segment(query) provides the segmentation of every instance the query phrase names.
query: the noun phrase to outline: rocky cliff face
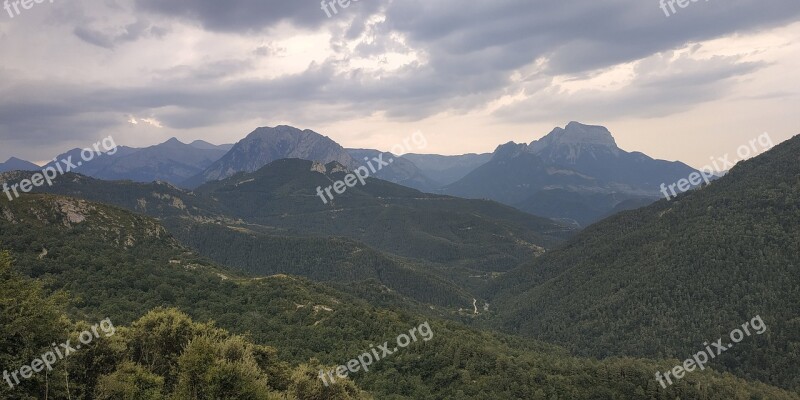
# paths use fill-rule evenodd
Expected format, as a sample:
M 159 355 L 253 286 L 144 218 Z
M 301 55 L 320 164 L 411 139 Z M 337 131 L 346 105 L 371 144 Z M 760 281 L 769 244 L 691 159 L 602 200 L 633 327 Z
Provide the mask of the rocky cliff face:
M 623 151 L 618 148 L 615 140 L 607 128 L 600 126 L 585 125 L 577 122 L 571 122 L 564 128 L 558 127 L 541 139 L 533 142 L 528 146 L 527 151 L 540 156 L 546 160 L 571 164 L 578 163 L 581 158 L 589 157 L 595 159 L 609 156 L 617 156 Z

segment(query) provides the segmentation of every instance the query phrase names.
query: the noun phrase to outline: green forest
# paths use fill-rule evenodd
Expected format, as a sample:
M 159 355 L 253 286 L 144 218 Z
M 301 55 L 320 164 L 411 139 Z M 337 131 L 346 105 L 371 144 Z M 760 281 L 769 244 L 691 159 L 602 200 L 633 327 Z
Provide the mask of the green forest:
M 176 242 L 157 221 L 105 205 L 47 195 L 33 195 L 10 202 L 0 200 L 0 242 L 10 252 L 3 255 L 2 315 L 3 339 L 2 370 L 15 370 L 46 350 L 51 342 L 60 342 L 94 322 L 111 317 L 119 333 L 59 365 L 52 373 L 40 375 L 13 391 L 0 392 L 7 398 L 39 398 L 45 390 L 57 398 L 68 390 L 72 398 L 243 398 L 336 399 L 340 398 L 439 399 L 484 399 L 488 398 L 577 399 L 612 398 L 795 399 L 799 396 L 779 389 L 706 370 L 663 390 L 653 378 L 653 371 L 669 369 L 675 362 L 616 358 L 603 361 L 573 357 L 564 350 L 540 342 L 470 328 L 459 322 L 424 315 L 398 302 L 377 306 L 331 287 L 283 274 L 259 279 L 242 275 L 194 254 Z M 343 386 L 325 388 L 317 377 L 319 369 L 333 367 L 425 320 L 430 320 L 436 339 L 404 349 Z
M 761 156 L 738 165 L 725 177 L 702 189 L 691 191 L 671 201 L 661 201 L 651 206 L 617 215 L 588 228 L 563 246 L 494 281 L 487 294 L 500 311 L 492 323 L 501 325 L 506 332 L 525 335 L 565 346 L 576 354 L 596 357 L 623 356 L 684 359 L 702 348 L 702 342 L 728 337 L 730 331 L 759 314 L 770 329 L 763 335 L 749 338 L 713 362 L 714 368 L 796 391 L 800 389 L 800 235 L 800 137 L 795 137 Z

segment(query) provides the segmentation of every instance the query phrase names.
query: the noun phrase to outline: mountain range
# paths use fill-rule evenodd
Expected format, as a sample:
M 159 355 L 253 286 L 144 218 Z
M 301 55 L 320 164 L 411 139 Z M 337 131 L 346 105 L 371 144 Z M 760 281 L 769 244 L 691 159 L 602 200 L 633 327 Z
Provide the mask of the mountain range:
M 198 174 L 229 151 L 230 145 L 216 146 L 200 140 L 187 144 L 183 143 L 174 137 L 164 143 L 144 148 L 133 148 L 125 146 L 118 146 L 115 150 L 96 157 L 89 162 L 84 162 L 72 171 L 105 180 L 129 180 L 137 182 L 146 182 L 161 181 L 175 183 L 182 182 Z M 56 157 L 56 161 L 51 162 L 46 166 L 51 166 L 60 160 L 71 157 L 75 160 L 81 160 L 81 149 L 73 149 Z
M 689 176 L 694 170 L 683 163 L 655 160 L 640 152 L 628 152 L 619 148 L 607 128 L 571 122 L 564 128 L 556 128 L 546 136 L 529 144 L 508 143 L 500 146 L 491 154 L 469 154 L 457 156 L 446 156 L 431 154 L 408 154 L 399 156 L 373 149 L 347 149 L 327 137 L 313 131 L 284 126 L 258 128 L 236 144 L 217 146 L 201 141 L 185 144 L 173 138 L 162 144 L 141 149 L 120 146 L 114 155 L 107 154 L 77 168 L 75 172 L 106 180 L 131 180 L 137 182 L 165 181 L 179 187 L 194 189 L 206 183 L 228 178 L 239 172 L 254 172 L 277 160 L 294 158 L 325 163 L 335 162 L 352 171 L 378 155 L 395 162 L 376 172 L 373 177 L 429 193 L 435 193 L 467 198 L 494 200 L 532 214 L 583 227 L 620 211 L 637 208 L 651 203 L 660 197 L 659 186 Z M 15 161 L 15 168 L 2 164 L 7 170 L 32 168 L 32 164 Z M 57 157 L 79 159 L 80 150 L 76 149 Z

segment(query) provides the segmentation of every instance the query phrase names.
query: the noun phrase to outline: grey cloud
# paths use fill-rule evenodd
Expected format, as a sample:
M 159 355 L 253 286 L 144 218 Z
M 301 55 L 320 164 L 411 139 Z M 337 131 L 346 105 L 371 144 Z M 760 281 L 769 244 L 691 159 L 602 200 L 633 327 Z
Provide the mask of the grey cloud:
M 84 41 L 88 43 L 96 46 L 105 48 L 110 49 L 114 47 L 113 39 L 99 32 L 90 30 L 90 29 L 83 27 L 75 27 L 74 33 L 77 37 Z
M 374 100 L 376 105 L 386 105 L 389 115 L 425 117 L 447 109 L 464 110 L 474 106 L 490 101 L 512 83 L 509 78 L 512 72 L 541 59 L 546 61 L 543 77 L 565 74 L 588 75 L 607 67 L 644 58 L 657 53 L 681 47 L 688 42 L 708 40 L 728 34 L 784 25 L 800 16 L 800 4 L 794 0 L 772 0 L 765 2 L 746 0 L 710 3 L 699 2 L 669 18 L 665 17 L 657 3 L 628 0 L 555 2 L 548 0 L 502 0 L 487 2 L 406 0 L 391 2 L 387 8 L 385 22 L 376 26 L 363 26 L 359 32 L 370 35 L 377 32 L 382 39 L 356 47 L 356 56 L 370 56 L 398 48 L 388 37 L 393 32 L 407 37 L 408 47 L 426 53 L 428 64 L 417 67 L 413 72 L 403 71 L 373 84 L 382 88 Z M 402 93 L 385 86 L 410 87 L 405 98 Z M 343 37 L 356 37 L 353 26 Z M 438 100 L 426 101 L 429 96 L 439 96 Z M 362 87 L 362 95 L 371 90 Z
M 575 118 L 601 120 L 610 120 L 622 117 L 659 117 L 688 110 L 697 105 L 717 98 L 727 93 L 729 80 L 744 76 L 766 66 L 764 63 L 744 62 L 738 57 L 717 57 L 707 60 L 694 60 L 685 54 L 674 60 L 671 52 L 654 56 L 642 61 L 635 69 L 636 77 L 627 87 L 613 91 L 587 89 L 568 94 L 558 93 L 560 88 L 554 87 L 543 88 L 525 100 L 502 108 L 496 112 L 496 116 L 501 119 L 522 122 L 530 122 L 545 118 Z
M 353 3 L 346 9 L 342 10 L 330 20 L 321 8 L 319 1 L 259 0 L 229 0 L 225 1 L 213 0 L 136 0 L 136 5 L 139 10 L 150 12 L 171 17 L 179 17 L 184 19 L 198 22 L 208 30 L 241 33 L 261 31 L 283 21 L 287 21 L 304 28 L 315 28 L 327 22 L 337 21 L 341 18 L 352 18 L 362 13 L 370 14 L 380 7 L 381 0 L 363 0 Z
M 263 44 L 257 47 L 253 51 L 253 55 L 265 57 L 271 56 L 285 56 L 287 49 L 283 47 L 278 46 L 272 43 L 266 43 L 268 44 Z
M 590 0 L 563 2 L 544 0 L 502 0 L 468 4 L 460 0 L 445 0 L 433 2 L 425 0 L 407 0 L 400 2 L 392 2 L 387 11 L 386 23 L 391 30 L 406 34 L 411 39 L 411 45 L 428 49 L 436 63 L 439 58 L 461 58 L 493 50 L 494 56 L 514 59 L 504 69 L 520 67 L 541 57 L 548 57 L 551 74 L 576 73 L 639 59 L 658 52 L 672 49 L 690 41 L 700 41 L 731 33 L 781 25 L 796 20 L 800 12 L 800 3 L 794 0 L 703 2 L 696 3 L 667 19 L 655 1 L 613 0 L 601 2 Z
M 233 75 L 251 70 L 253 66 L 252 60 L 246 59 L 230 59 L 203 63 L 198 66 L 181 65 L 162 70 L 154 71 L 149 74 L 155 79 L 171 86 L 184 82 L 195 83 L 200 81 L 207 82 L 213 82 Z
M 121 32 L 109 33 L 83 26 L 76 27 L 73 32 L 76 36 L 85 42 L 93 45 L 108 49 L 112 49 L 120 44 L 128 42 L 133 42 L 141 38 L 153 36 L 160 37 L 164 35 L 167 31 L 166 29 L 154 26 L 146 21 L 138 20 L 137 21 L 125 26 Z
M 89 115 L 154 114 L 167 128 L 188 129 L 257 117 L 293 116 L 303 111 L 303 118 L 313 118 L 317 110 L 337 108 L 336 118 L 367 116 L 377 111 L 388 111 L 390 118 L 412 120 L 423 118 L 428 110 L 446 108 L 464 112 L 484 106 L 488 93 L 495 98 L 504 94 L 507 89 L 493 74 L 473 75 L 467 80 L 461 81 L 462 91 L 455 96 L 450 82 L 440 82 L 435 71 L 409 67 L 400 71 L 391 80 L 383 81 L 355 72 L 336 74 L 335 61 L 312 66 L 302 74 L 271 80 L 250 80 L 227 83 L 207 83 L 202 68 L 195 75 L 190 71 L 185 72 L 186 79 L 167 84 L 129 88 L 88 88 L 77 86 L 50 87 L 50 102 L 38 104 L 31 100 L 23 103 L 8 98 L 0 103 L 0 137 L 11 137 L 18 129 L 46 135 L 50 126 L 74 126 L 76 121 Z M 670 61 L 671 53 L 643 61 L 637 69 L 637 78 L 629 88 L 609 94 L 597 91 L 586 91 L 568 96 L 547 91 L 547 77 L 534 75 L 531 82 L 519 85 L 539 90 L 530 100 L 498 111 L 498 118 L 514 120 L 529 120 L 552 114 L 568 116 L 585 108 L 592 110 L 592 118 L 612 118 L 622 115 L 653 115 L 680 111 L 724 93 L 726 80 L 752 72 L 763 65 L 739 62 L 738 58 L 716 58 L 702 62 L 686 58 Z M 42 89 L 32 84 L 27 87 L 16 88 L 16 92 L 37 92 Z M 107 128 L 110 122 L 104 121 L 93 128 Z M 90 126 L 83 125 L 90 135 Z M 125 123 L 120 118 L 115 123 Z

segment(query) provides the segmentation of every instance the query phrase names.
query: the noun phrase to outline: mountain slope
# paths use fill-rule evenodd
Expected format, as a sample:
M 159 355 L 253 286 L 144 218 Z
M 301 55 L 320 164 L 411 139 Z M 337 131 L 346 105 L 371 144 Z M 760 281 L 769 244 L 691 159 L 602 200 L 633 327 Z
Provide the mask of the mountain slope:
M 198 175 L 186 181 L 186 185 L 190 187 L 198 186 L 206 182 L 223 179 L 231 176 L 238 172 L 253 172 L 274 161 L 286 158 L 295 158 L 318 161 L 325 163 L 335 161 L 354 169 L 358 166 L 349 154 L 338 144 L 329 138 L 309 130 L 301 130 L 288 126 L 279 126 L 274 128 L 268 127 L 259 128 L 237 143 L 227 154 Z
M 57 180 L 52 187 L 41 188 L 45 192 L 74 196 L 123 207 L 129 210 L 159 218 L 164 226 L 184 245 L 197 249 L 203 255 L 230 266 L 237 267 L 255 276 L 266 276 L 276 274 L 288 274 L 306 277 L 320 282 L 359 283 L 372 280 L 401 295 L 427 303 L 450 308 L 462 307 L 471 303 L 473 296 L 457 285 L 431 271 L 432 266 L 382 253 L 354 240 L 332 237 L 284 236 L 285 230 L 248 223 L 223 214 L 215 201 L 164 183 L 109 182 L 74 174 L 68 174 Z M 0 173 L 0 181 L 16 182 L 29 176 L 22 172 Z
M 17 171 L 15 170 L 24 171 L 33 171 L 42 170 L 39 166 L 30 162 L 13 157 L 11 157 L 5 162 L 0 164 L 0 172 Z
M 560 169 L 547 164 L 541 157 L 526 151 L 528 146 L 509 143 L 499 147 L 495 152 L 492 160 L 469 174 L 463 179 L 449 186 L 444 191 L 449 194 L 469 198 L 490 198 L 505 204 L 516 204 L 526 199 L 546 187 L 562 186 L 568 188 L 593 187 L 598 185 L 595 178 L 567 169 Z
M 403 256 L 489 271 L 505 270 L 559 242 L 570 231 L 562 225 L 491 202 L 427 194 L 381 180 L 369 178 L 364 186 L 357 184 L 327 204 L 323 203 L 316 189 L 326 187 L 345 177 L 347 171 L 340 165 L 332 163 L 325 166 L 305 160 L 285 159 L 277 161 L 254 173 L 237 175 L 222 181 L 209 183 L 197 189 L 197 194 L 217 200 L 225 214 L 256 224 L 281 228 L 290 234 L 334 235 L 352 238 L 384 251 Z
M 366 165 L 368 161 L 381 156 L 382 154 L 384 160 L 393 160 L 391 164 L 380 169 L 373 177 L 426 192 L 430 192 L 440 187 L 441 185 L 428 177 L 412 162 L 404 157 L 398 157 L 390 153 L 369 149 L 347 149 L 348 154 L 352 156 L 356 163 Z
M 488 198 L 513 206 L 525 211 L 551 218 L 572 220 L 585 226 L 605 216 L 621 202 L 632 200 L 640 202 L 646 200 L 654 201 L 660 197 L 659 186 L 663 183 L 670 183 L 689 176 L 694 170 L 684 164 L 655 160 L 641 153 L 630 153 L 618 148 L 614 139 L 606 128 L 571 122 L 564 128 L 557 128 L 543 138 L 530 144 L 507 143 L 498 147 L 490 161 L 476 169 L 462 179 L 444 188 L 443 192 L 452 195 L 470 198 Z
M 174 138 L 168 141 L 158 145 L 140 149 L 131 154 L 115 157 L 112 163 L 101 171 L 96 172 L 93 176 L 105 180 L 129 180 L 141 182 L 163 181 L 178 184 L 202 171 L 225 154 L 225 150 L 215 148 L 205 149 L 183 143 Z
M 160 310 L 138 319 L 156 306 L 178 307 L 197 321 L 214 320 L 220 327 L 275 349 L 264 349 L 258 364 L 273 366 L 262 370 L 277 389 L 288 383 L 286 368 L 296 366 L 308 376 L 307 389 L 322 390 L 322 384 L 315 379 L 320 362 L 335 366 L 427 320 L 433 334 L 430 341 L 420 341 L 372 365 L 369 372 L 353 375 L 355 382 L 378 398 L 538 399 L 559 398 L 584 399 L 606 398 L 637 399 L 706 398 L 716 400 L 739 398 L 799 399 L 798 395 L 708 371 L 693 374 L 664 390 L 652 379 L 652 371 L 668 369 L 672 362 L 620 359 L 601 362 L 571 357 L 557 348 L 528 340 L 477 331 L 459 325 L 404 310 L 381 309 L 327 287 L 284 275 L 252 280 L 198 258 L 169 238 L 156 221 L 108 206 L 49 195 L 26 195 L 12 202 L 0 199 L 0 248 L 11 249 L 20 272 L 32 277 L 41 277 L 49 289 L 64 289 L 74 296 L 68 307 L 69 317 L 95 321 L 109 317 L 118 328 L 137 320 L 130 330 L 119 329 L 118 347 L 110 345 L 82 352 L 70 359 L 70 367 L 83 371 L 99 369 L 124 351 L 142 351 L 159 360 L 142 363 L 143 367 L 163 366 L 163 357 L 177 357 L 170 350 L 181 349 L 184 336 L 199 328 L 176 312 Z M 228 359 L 235 359 L 240 347 L 229 347 Z M 5 258 L 0 256 L 0 272 L 6 277 Z M 194 360 L 202 361 L 213 355 L 201 352 Z M 82 385 L 86 376 L 72 375 Z M 19 306 L 12 311 L 35 312 Z
M 492 154 L 468 154 L 452 156 L 447 156 L 431 154 L 405 154 L 401 157 L 413 162 L 423 174 L 435 182 L 439 183 L 443 186 L 456 182 L 480 166 L 491 160 Z
M 96 176 L 100 174 L 118 159 L 135 153 L 141 149 L 124 146 L 117 146 L 114 154 L 103 153 L 102 155 L 94 157 L 90 162 L 83 162 L 82 165 L 71 168 L 71 171 L 89 176 Z M 56 163 L 62 160 L 72 160 L 73 164 L 82 159 L 81 155 L 82 149 L 76 148 L 58 155 L 55 160 L 47 164 L 47 167 L 55 167 Z
M 627 185 L 633 188 L 645 190 L 657 196 L 660 184 L 673 182 L 678 179 L 686 177 L 695 170 L 683 163 L 655 160 L 641 152 L 627 152 L 619 148 L 610 132 L 604 127 L 586 125 L 571 121 L 565 128 L 555 128 L 551 133 L 539 140 L 531 143 L 528 151 L 539 156 L 549 164 L 568 167 L 572 170 L 591 176 L 602 182 Z
M 554 188 L 546 190 L 542 190 L 518 204 L 518 208 L 535 215 L 545 215 L 565 223 L 572 223 L 577 227 L 584 226 L 622 211 L 646 206 L 658 200 L 658 196 L 646 196 L 632 195 L 620 192 L 586 191 L 577 191 L 560 188 Z
M 344 177 L 344 167 L 334 163 L 325 166 L 310 161 L 285 159 L 274 162 L 253 174 L 240 173 L 230 179 L 206 184 L 192 193 L 164 183 L 143 184 L 118 181 L 110 182 L 69 174 L 57 179 L 52 187 L 41 187 L 39 191 L 74 196 L 115 205 L 159 218 L 174 236 L 203 255 L 260 276 L 278 273 L 288 273 L 326 282 L 353 283 L 372 279 L 406 297 L 453 310 L 470 307 L 478 291 L 498 272 L 508 270 L 556 245 L 573 232 L 572 228 L 492 202 L 432 195 L 369 177 L 365 186 L 352 188 L 326 206 L 317 195 L 316 190 Z M 14 182 L 26 177 L 22 172 L 1 177 Z
M 215 150 L 213 149 L 228 151 L 235 145 L 232 144 L 215 145 L 211 143 L 201 140 L 196 140 L 188 144 L 196 148 L 206 150 Z
M 689 192 L 672 201 L 664 200 L 645 208 L 623 213 L 590 227 L 564 246 L 501 278 L 493 290 L 493 304 L 499 312 L 499 323 L 509 330 L 562 344 L 579 354 L 602 357 L 616 355 L 684 358 L 702 348 L 701 343 L 727 336 L 730 331 L 757 315 L 761 316 L 769 328 L 766 335 L 737 344 L 735 349 L 720 356 L 713 365 L 740 375 L 800 391 L 800 379 L 796 373 L 800 360 L 800 250 L 800 137 L 795 137 L 759 157 L 739 164 L 727 175 L 702 189 Z
M 546 219 L 533 216 L 493 202 L 470 200 L 421 193 L 416 190 L 377 179 L 368 178 L 365 186 L 357 185 L 327 204 L 323 203 L 316 190 L 344 177 L 345 169 L 337 164 L 324 165 L 305 160 L 285 159 L 274 162 L 254 173 L 241 173 L 222 181 L 212 182 L 190 192 L 163 184 L 142 184 L 100 181 L 72 174 L 57 179 L 52 187 L 42 187 L 37 190 L 106 202 L 164 219 L 186 219 L 190 223 L 217 223 L 247 232 L 279 236 L 346 237 L 399 256 L 485 271 L 507 270 L 557 244 L 572 233 L 572 229 Z M 14 181 L 24 178 L 22 174 L 5 178 Z
M 196 175 L 224 155 L 227 151 L 222 148 L 208 144 L 185 144 L 173 137 L 166 142 L 145 148 L 135 148 L 119 146 L 114 154 L 105 153 L 73 169 L 74 172 L 105 180 L 131 180 L 137 182 L 145 182 L 162 181 L 177 185 L 189 178 Z M 74 149 L 57 157 L 58 161 L 72 156 L 72 161 L 81 160 L 81 149 Z

